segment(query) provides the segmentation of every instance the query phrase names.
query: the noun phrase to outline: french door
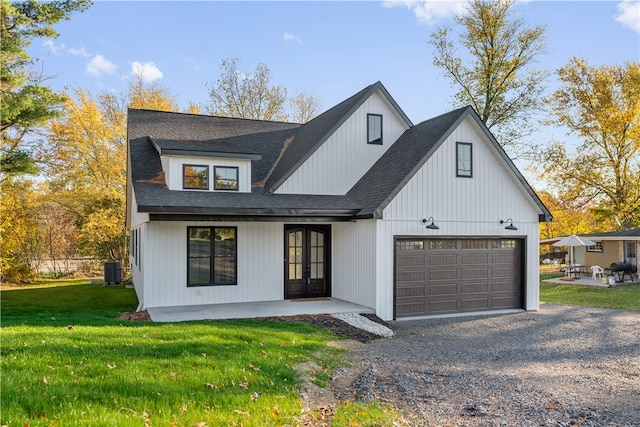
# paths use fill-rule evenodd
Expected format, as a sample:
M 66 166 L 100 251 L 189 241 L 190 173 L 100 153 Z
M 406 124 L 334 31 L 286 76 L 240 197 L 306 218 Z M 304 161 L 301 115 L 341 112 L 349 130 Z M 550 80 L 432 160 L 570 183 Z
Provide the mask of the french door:
M 285 299 L 324 297 L 331 296 L 330 281 L 330 242 L 331 230 L 330 225 L 285 225 Z

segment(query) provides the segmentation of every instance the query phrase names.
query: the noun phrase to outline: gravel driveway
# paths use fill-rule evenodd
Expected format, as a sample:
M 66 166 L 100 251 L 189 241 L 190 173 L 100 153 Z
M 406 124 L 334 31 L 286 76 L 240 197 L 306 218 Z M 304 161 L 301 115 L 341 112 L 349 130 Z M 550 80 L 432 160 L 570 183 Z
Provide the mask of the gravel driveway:
M 411 426 L 640 426 L 640 313 L 558 305 L 543 305 L 539 311 L 506 315 L 389 322 L 396 336 L 373 341 L 351 352 L 353 367 L 336 372 L 333 382 L 339 399 L 362 400 L 376 399 L 393 404 L 404 413 Z

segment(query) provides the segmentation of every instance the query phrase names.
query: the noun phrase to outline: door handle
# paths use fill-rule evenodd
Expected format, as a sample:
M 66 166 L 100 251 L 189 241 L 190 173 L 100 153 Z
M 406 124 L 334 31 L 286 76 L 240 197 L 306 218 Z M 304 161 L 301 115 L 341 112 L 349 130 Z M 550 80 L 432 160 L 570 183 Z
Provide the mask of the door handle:
M 307 285 L 309 285 L 311 280 L 310 273 L 310 266 L 307 266 L 306 271 L 306 281 Z

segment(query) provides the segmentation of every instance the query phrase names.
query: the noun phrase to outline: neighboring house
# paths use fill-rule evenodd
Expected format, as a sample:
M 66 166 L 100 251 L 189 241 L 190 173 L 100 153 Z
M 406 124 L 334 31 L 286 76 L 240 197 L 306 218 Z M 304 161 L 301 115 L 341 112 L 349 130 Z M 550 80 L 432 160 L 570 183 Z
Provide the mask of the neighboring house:
M 131 275 L 142 308 L 247 302 L 322 297 L 333 297 L 371 308 L 384 320 L 433 315 L 519 309 L 536 310 L 539 303 L 539 221 L 549 221 L 552 216 L 471 107 L 461 108 L 414 125 L 380 82 L 374 83 L 304 125 L 132 109 L 128 116 L 127 224 L 131 232 Z
M 635 229 L 614 231 L 612 232 L 598 232 L 578 235 L 588 239 L 596 243 L 596 246 L 583 247 L 574 247 L 574 251 L 575 263 L 589 266 L 596 265 L 604 268 L 609 267 L 613 262 L 618 263 L 623 262 L 635 265 L 640 268 L 638 261 L 638 253 L 640 249 L 640 227 Z M 562 236 L 543 240 L 540 243 L 550 245 L 558 241 Z

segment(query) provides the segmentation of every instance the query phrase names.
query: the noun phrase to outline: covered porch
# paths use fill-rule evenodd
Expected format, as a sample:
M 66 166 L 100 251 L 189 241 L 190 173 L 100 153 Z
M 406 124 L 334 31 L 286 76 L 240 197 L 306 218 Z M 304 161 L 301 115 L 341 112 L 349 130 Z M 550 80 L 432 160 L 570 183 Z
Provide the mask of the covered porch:
M 174 306 L 148 308 L 147 310 L 152 320 L 156 322 L 173 322 L 203 320 L 252 318 L 283 316 L 349 313 L 375 313 L 374 309 L 335 298 L 307 298 L 305 299 L 295 299 L 268 301 L 235 303 Z

